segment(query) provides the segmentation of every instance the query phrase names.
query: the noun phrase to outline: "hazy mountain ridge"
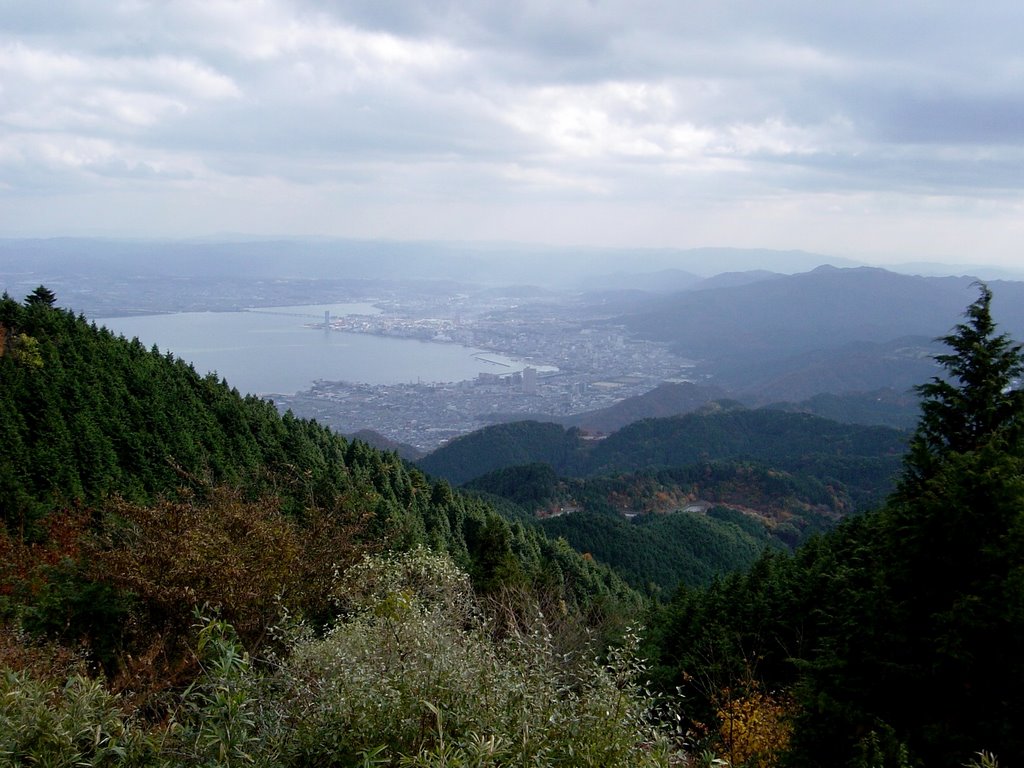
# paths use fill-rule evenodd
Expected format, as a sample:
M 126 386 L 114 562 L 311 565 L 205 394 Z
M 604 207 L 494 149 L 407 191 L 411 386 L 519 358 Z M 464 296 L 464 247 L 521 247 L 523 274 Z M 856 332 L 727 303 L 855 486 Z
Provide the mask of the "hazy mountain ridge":
M 671 342 L 688 353 L 705 357 L 743 354 L 763 360 L 856 341 L 885 342 L 897 336 L 920 335 L 934 337 L 948 328 L 950 317 L 956 317 L 969 294 L 969 278 L 916 278 L 873 268 L 843 270 L 821 266 L 811 272 L 745 285 L 681 293 L 654 302 L 649 312 L 622 319 L 630 329 L 647 338 Z
M 752 269 L 752 270 L 724 272 L 704 279 L 692 286 L 692 290 L 705 290 L 715 288 L 737 287 L 743 285 L 777 279 L 783 277 L 782 273 L 761 269 Z
M 920 277 L 899 274 L 876 268 L 839 269 L 825 265 L 812 271 L 743 285 L 684 292 L 653 301 L 649 311 L 620 317 L 620 321 L 639 336 L 672 344 L 682 354 L 699 359 L 717 383 L 755 398 L 801 400 L 821 392 L 867 391 L 884 387 L 909 387 L 931 376 L 927 369 L 932 340 L 948 332 L 971 297 L 973 277 Z M 1011 335 L 1024 335 L 1024 282 L 993 282 L 993 313 Z
M 752 386 L 746 391 L 728 393 L 748 407 L 761 407 L 812 414 L 836 422 L 910 429 L 915 425 L 919 414 L 918 398 L 913 389 L 917 382 L 924 381 L 936 371 L 934 362 L 929 358 L 914 366 L 923 375 L 915 380 L 908 380 L 914 371 L 895 371 L 887 366 L 884 380 L 893 380 L 897 373 L 905 386 L 839 392 L 818 392 L 802 400 L 771 400 L 771 394 L 776 387 L 763 384 Z M 663 384 L 644 394 L 628 398 L 606 408 L 565 417 L 547 419 L 534 415 L 529 419 L 557 423 L 567 427 L 577 427 L 591 433 L 608 434 L 643 419 L 670 417 L 692 412 L 724 399 L 727 393 L 719 387 L 684 382 Z M 791 382 L 802 375 L 799 371 L 784 373 L 780 390 L 790 397 L 796 388 Z M 822 354 L 822 366 L 839 366 L 832 354 Z M 513 416 L 507 416 L 501 421 L 517 421 Z M 769 382 L 774 374 L 769 371 L 765 375 Z M 820 382 L 820 377 L 811 377 L 811 381 Z
M 911 395 L 913 387 L 939 373 L 933 357 L 939 352 L 939 346 L 933 339 L 919 336 L 901 338 L 886 342 L 855 341 L 833 347 L 813 350 L 784 358 L 768 360 L 756 365 L 736 359 L 718 365 L 718 379 L 731 383 L 736 397 L 759 405 L 780 400 L 801 402 L 822 394 L 852 396 L 857 393 L 889 389 Z
M 578 427 L 587 431 L 602 433 L 610 433 L 641 419 L 674 416 L 693 411 L 712 401 L 724 398 L 727 394 L 719 387 L 695 384 L 691 382 L 665 383 L 644 394 L 623 400 L 609 407 L 558 419 L 559 423 L 567 427 Z
M 910 430 L 915 426 L 920 416 L 920 403 L 917 394 L 911 390 L 898 390 L 887 388 L 871 392 L 821 393 L 800 402 L 780 402 L 768 404 L 763 407 L 813 414 L 827 419 L 848 423 L 885 426 Z
M 580 274 L 605 275 L 614 280 L 615 274 L 640 276 L 660 272 L 688 281 L 717 274 L 767 268 L 786 273 L 805 271 L 826 262 L 849 267 L 857 262 L 808 252 L 747 248 L 618 248 L 545 246 L 511 243 L 373 240 L 333 238 L 236 238 L 161 240 L 62 237 L 58 238 L 0 238 L 0 268 L 31 258 L 41 270 L 80 268 L 87 262 L 92 269 L 131 267 L 130 273 L 183 274 L 230 276 L 231 270 L 243 265 L 255 277 L 329 277 L 381 278 L 395 275 L 394 268 L 401 267 L 407 277 L 455 279 L 486 284 L 529 282 L 536 284 L 582 287 Z

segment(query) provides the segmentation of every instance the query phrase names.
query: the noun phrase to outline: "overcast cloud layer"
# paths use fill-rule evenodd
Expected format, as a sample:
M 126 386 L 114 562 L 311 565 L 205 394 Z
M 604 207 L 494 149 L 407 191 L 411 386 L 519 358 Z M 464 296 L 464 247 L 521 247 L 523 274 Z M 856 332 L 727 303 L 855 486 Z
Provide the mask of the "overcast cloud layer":
M 879 261 L 944 258 L 1019 266 L 1024 227 L 1024 4 L 1018 2 L 862 2 L 623 0 L 306 1 L 296 0 L 0 1 L 0 237 L 87 234 L 184 237 L 218 232 L 685 247 L 726 246 L 800 248 Z

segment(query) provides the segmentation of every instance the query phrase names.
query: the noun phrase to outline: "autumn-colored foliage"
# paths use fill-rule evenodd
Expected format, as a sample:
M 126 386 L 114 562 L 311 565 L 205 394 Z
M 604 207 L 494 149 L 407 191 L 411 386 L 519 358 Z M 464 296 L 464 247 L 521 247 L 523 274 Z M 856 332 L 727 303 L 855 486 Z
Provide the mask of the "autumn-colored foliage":
M 35 679 L 63 682 L 74 674 L 83 672 L 87 666 L 82 653 L 75 649 L 50 641 L 45 641 L 30 637 L 24 630 L 8 624 L 0 624 L 0 669 L 31 674 Z
M 38 537 L 30 542 L 20 535 L 10 533 L 0 525 L 0 596 L 10 595 L 18 591 L 36 593 L 46 583 L 48 570 L 66 561 L 78 559 L 89 521 L 89 512 L 80 509 L 65 511 L 58 515 L 50 515 L 39 523 Z
M 730 766 L 750 768 L 769 768 L 776 765 L 788 748 L 792 731 L 792 703 L 783 696 L 767 693 L 756 683 L 749 686 L 746 692 L 736 695 L 724 690 L 717 714 L 720 721 L 719 735 L 722 756 L 727 758 Z
M 320 610 L 332 575 L 360 555 L 354 540 L 354 526 L 341 523 L 338 518 L 312 513 L 308 526 L 282 514 L 274 498 L 248 499 L 238 490 L 220 487 L 199 495 L 142 506 L 120 501 L 113 503 L 105 533 L 92 543 L 91 561 L 95 579 L 106 581 L 137 596 L 148 612 L 146 622 L 154 630 L 171 631 L 189 626 L 197 608 L 216 611 L 249 643 L 258 643 L 265 631 L 286 610 L 307 612 Z

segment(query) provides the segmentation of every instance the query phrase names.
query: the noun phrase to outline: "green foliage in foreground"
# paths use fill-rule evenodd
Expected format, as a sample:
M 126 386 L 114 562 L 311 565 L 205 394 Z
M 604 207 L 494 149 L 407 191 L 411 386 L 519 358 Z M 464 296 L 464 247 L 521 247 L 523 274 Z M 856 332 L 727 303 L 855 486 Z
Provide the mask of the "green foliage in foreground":
M 125 715 L 117 698 L 106 691 L 99 681 L 76 674 L 63 684 L 34 679 L 26 673 L 7 670 L 0 673 L 0 763 L 5 765 L 86 766 L 144 765 L 154 757 L 154 742 L 144 728 Z
M 256 766 L 505 766 L 635 768 L 668 765 L 669 742 L 654 720 L 654 700 L 642 687 L 644 668 L 636 657 L 637 639 L 631 634 L 600 663 L 590 647 L 571 653 L 560 652 L 540 615 L 518 621 L 475 597 L 467 575 L 445 557 L 419 549 L 405 554 L 370 557 L 348 571 L 335 592 L 344 615 L 322 636 L 297 627 L 285 632 L 278 657 L 251 658 L 226 622 L 208 619 L 200 631 L 198 648 L 203 672 L 180 696 L 169 721 L 152 727 L 119 708 L 120 703 L 96 682 L 74 678 L 64 687 L 9 673 L 0 683 L 0 756 L 13 763 L 53 765 Z

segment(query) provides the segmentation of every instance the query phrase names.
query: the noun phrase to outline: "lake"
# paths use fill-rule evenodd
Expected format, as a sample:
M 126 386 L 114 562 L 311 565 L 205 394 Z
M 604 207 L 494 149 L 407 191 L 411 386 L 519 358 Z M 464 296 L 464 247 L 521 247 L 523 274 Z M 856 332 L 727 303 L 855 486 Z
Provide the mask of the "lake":
M 317 379 L 374 384 L 389 384 L 421 382 L 453 382 L 476 378 L 480 372 L 507 373 L 520 370 L 528 364 L 485 350 L 451 344 L 334 331 L 305 327 L 309 323 L 323 322 L 325 310 L 335 317 L 354 314 L 376 314 L 380 311 L 367 303 L 258 308 L 250 311 L 181 313 L 97 319 L 96 323 L 128 338 L 138 337 L 145 346 L 157 345 L 161 352 L 169 352 L 193 364 L 200 373 L 215 371 L 241 392 L 261 395 L 294 393 L 309 388 Z

